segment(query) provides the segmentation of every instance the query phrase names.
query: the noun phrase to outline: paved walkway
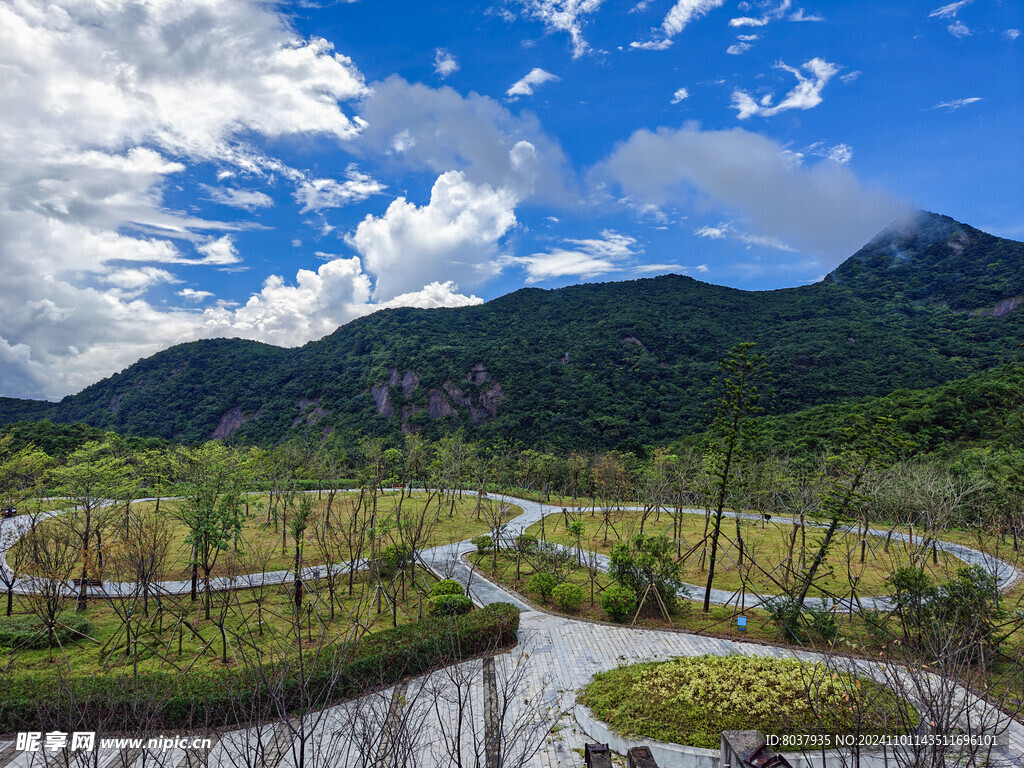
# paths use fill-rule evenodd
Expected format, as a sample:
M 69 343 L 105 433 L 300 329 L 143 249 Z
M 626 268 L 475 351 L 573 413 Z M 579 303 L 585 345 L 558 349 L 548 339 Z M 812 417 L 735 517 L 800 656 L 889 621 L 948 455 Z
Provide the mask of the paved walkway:
M 312 714 L 300 724 L 293 721 L 223 733 L 209 751 L 173 749 L 165 752 L 129 747 L 109 748 L 100 753 L 70 753 L 70 764 L 65 755 L 16 751 L 13 744 L 0 742 L 0 768 L 36 768 L 45 764 L 99 768 L 257 768 L 333 767 L 380 768 L 486 765 L 488 747 L 500 735 L 506 736 L 505 766 L 522 765 L 538 768 L 577 768 L 583 765 L 582 745 L 587 739 L 574 721 L 575 692 L 597 672 L 633 662 L 703 654 L 736 654 L 817 659 L 816 654 L 676 632 L 647 630 L 575 621 L 537 611 L 467 567 L 459 558 L 473 547 L 465 542 L 426 551 L 423 559 L 441 575 L 451 575 L 463 582 L 477 602 L 511 601 L 523 609 L 519 647 L 492 660 L 465 662 L 388 690 Z M 974 733 L 984 728 L 1005 731 L 1010 746 L 993 754 L 991 765 L 1024 768 L 1024 726 L 958 689 L 953 698 L 967 701 Z M 525 509 L 514 525 L 523 529 L 551 508 L 508 498 Z M 863 674 L 882 676 L 893 673 L 868 662 L 854 662 Z

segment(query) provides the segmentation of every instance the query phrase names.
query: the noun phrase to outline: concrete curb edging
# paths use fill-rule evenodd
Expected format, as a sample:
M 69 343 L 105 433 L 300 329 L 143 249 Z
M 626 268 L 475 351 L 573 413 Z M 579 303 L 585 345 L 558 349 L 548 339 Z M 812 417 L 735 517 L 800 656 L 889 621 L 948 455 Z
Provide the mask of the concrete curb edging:
M 617 733 L 606 723 L 597 719 L 587 707 L 577 701 L 572 712 L 583 734 L 593 741 L 607 744 L 613 752 L 624 756 L 631 747 L 642 745 L 649 747 L 660 768 L 729 768 L 721 764 L 721 751 L 663 742 L 648 738 L 629 739 Z M 782 753 L 794 768 L 847 768 L 852 763 L 849 750 L 832 749 L 824 751 L 824 761 L 822 751 L 790 752 Z M 861 748 L 859 765 L 863 768 L 890 768 L 895 763 L 893 751 L 880 748 Z

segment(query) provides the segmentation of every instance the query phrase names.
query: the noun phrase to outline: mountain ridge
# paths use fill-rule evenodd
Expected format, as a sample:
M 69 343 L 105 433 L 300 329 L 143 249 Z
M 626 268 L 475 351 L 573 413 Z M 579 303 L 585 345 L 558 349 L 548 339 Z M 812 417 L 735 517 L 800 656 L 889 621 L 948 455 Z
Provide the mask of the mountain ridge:
M 921 212 L 911 222 L 894 222 L 817 284 L 757 293 L 719 286 L 678 275 L 545 289 L 525 288 L 473 307 L 425 310 L 395 307 L 350 322 L 321 339 L 292 350 L 240 339 L 205 340 L 173 346 L 55 403 L 0 399 L 0 424 L 26 415 L 190 442 L 214 436 L 269 443 L 303 431 L 391 437 L 417 429 L 433 435 L 460 428 L 483 440 L 504 438 L 562 448 L 660 443 L 703 428 L 717 362 L 739 341 L 755 341 L 777 378 L 774 406 L 783 413 L 809 406 L 937 384 L 1023 358 L 1024 313 L 996 310 L 1024 293 L 1024 244 L 998 238 L 947 217 Z

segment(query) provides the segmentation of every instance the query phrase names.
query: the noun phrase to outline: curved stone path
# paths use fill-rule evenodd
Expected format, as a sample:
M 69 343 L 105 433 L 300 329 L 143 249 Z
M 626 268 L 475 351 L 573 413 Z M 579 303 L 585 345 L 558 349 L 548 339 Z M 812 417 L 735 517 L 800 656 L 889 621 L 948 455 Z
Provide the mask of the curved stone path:
M 368 696 L 307 716 L 308 738 L 297 739 L 294 722 L 239 729 L 220 734 L 210 749 L 161 751 L 128 747 L 109 747 L 97 754 L 55 755 L 17 751 L 13 742 L 0 742 L 0 768 L 37 768 L 43 764 L 100 768 L 287 768 L 333 766 L 363 768 L 447 766 L 453 764 L 451 744 L 460 743 L 464 758 L 471 752 L 480 756 L 463 764 L 485 765 L 486 745 L 495 734 L 494 712 L 507 711 L 506 726 L 515 721 L 519 729 L 510 738 L 510 744 L 538 748 L 521 763 L 532 768 L 577 768 L 583 765 L 582 746 L 587 739 L 572 717 L 576 693 L 595 673 L 638 661 L 661 660 L 684 655 L 735 654 L 814 660 L 822 658 L 813 653 L 672 631 L 649 630 L 577 621 L 539 611 L 485 579 L 462 561 L 460 556 L 473 548 L 467 541 L 426 551 L 423 560 L 440 575 L 451 575 L 465 583 L 477 603 L 513 602 L 523 610 L 518 648 L 492 659 L 468 661 Z M 986 729 L 1001 733 L 1006 745 L 992 752 L 990 766 L 1024 768 L 1024 726 L 960 689 L 955 695 L 970 714 L 972 733 Z M 525 509 L 513 526 L 523 530 L 551 509 L 535 503 L 507 498 Z M 880 668 L 871 662 L 853 661 L 862 673 L 877 676 Z M 1000 578 L 1007 585 L 1020 574 Z
M 996 577 L 1001 590 L 1005 591 L 1024 578 L 1024 572 L 1007 562 L 964 545 L 938 540 L 936 548 L 969 564 L 977 564 Z M 419 554 L 424 563 L 436 571 L 459 574 L 460 580 L 469 581 L 468 569 L 461 560 L 462 556 L 476 549 L 468 540 L 425 550 Z M 489 498 L 510 503 L 523 509 L 523 513 L 506 524 L 511 536 L 519 535 L 546 515 L 558 514 L 560 507 L 498 494 L 491 494 Z M 212 590 L 239 589 L 288 583 L 294 580 L 294 570 L 285 570 L 211 579 Z M 30 515 L 0 520 L 0 567 L 4 572 L 6 582 L 13 575 L 6 561 L 7 551 L 29 527 Z M 891 603 L 885 596 L 859 596 L 856 605 L 851 605 L 849 599 L 827 600 L 811 597 L 805 603 L 817 607 L 828 604 L 841 611 L 867 609 L 889 610 Z M 774 596 L 712 588 L 710 602 L 719 605 L 738 605 L 742 602 L 744 608 L 755 608 Z M 87 587 L 87 596 L 96 598 L 138 596 L 138 587 L 130 582 L 105 581 L 102 587 Z M 166 580 L 152 583 L 151 588 L 154 594 L 175 595 L 189 594 L 191 588 L 191 580 Z M 30 577 L 14 579 L 14 590 L 17 595 L 38 591 L 38 580 Z M 706 587 L 686 583 L 684 598 L 703 603 Z M 302 570 L 302 580 L 314 580 L 325 570 L 323 566 L 308 566 Z M 724 517 L 760 521 L 760 516 L 747 513 L 724 512 Z M 601 554 L 596 554 L 597 566 L 607 572 L 610 558 Z M 911 537 L 903 533 L 891 533 L 892 541 L 909 542 Z M 881 538 L 891 535 L 887 531 L 871 528 L 867 534 Z M 351 564 L 345 563 L 334 567 L 337 573 L 346 574 Z M 699 509 L 683 509 L 682 513 L 703 516 L 706 511 Z M 79 588 L 68 582 L 66 586 L 70 594 L 77 594 Z M 807 522 L 808 527 L 821 529 L 826 527 L 823 523 Z M 852 526 L 840 526 L 839 532 L 856 532 Z M 473 588 L 487 591 L 491 588 L 477 583 Z M 620 509 L 638 511 L 641 507 L 627 506 Z M 61 512 L 45 512 L 42 517 L 53 516 Z M 509 601 L 525 607 L 509 595 Z M 356 567 L 361 568 L 365 564 L 356 562 Z

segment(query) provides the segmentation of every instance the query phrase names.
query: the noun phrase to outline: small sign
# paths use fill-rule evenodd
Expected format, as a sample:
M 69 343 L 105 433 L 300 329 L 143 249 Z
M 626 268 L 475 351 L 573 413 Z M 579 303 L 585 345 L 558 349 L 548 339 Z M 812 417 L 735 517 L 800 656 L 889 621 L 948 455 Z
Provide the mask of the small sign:
M 743 616 L 739 616 L 737 620 L 737 626 L 739 631 L 746 631 L 747 625 L 747 618 Z

